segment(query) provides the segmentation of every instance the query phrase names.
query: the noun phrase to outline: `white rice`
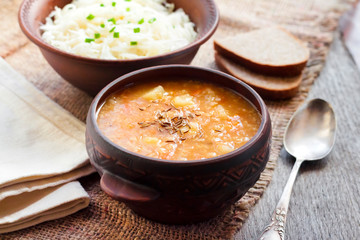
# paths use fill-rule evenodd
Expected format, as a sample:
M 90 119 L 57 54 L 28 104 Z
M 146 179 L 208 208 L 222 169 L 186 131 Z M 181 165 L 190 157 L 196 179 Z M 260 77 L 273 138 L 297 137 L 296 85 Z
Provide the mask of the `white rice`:
M 161 0 L 74 0 L 72 3 L 68 4 L 61 9 L 57 7 L 46 19 L 46 23 L 40 27 L 43 32 L 42 36 L 45 41 L 55 47 L 70 53 L 86 57 L 102 59 L 133 59 L 158 55 L 184 47 L 195 40 L 197 34 L 194 29 L 195 26 L 181 8 L 174 11 L 174 5 Z

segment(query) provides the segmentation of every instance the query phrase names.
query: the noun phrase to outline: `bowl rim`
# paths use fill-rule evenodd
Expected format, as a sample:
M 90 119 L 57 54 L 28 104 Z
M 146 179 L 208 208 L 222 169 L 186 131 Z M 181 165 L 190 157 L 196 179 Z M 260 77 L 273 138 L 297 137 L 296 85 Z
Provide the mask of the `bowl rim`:
M 20 6 L 18 13 L 18 21 L 21 29 L 26 36 L 34 43 L 41 48 L 65 57 L 69 57 L 73 59 L 73 60 L 91 63 L 102 64 L 130 63 L 142 61 L 148 62 L 165 59 L 169 57 L 172 57 L 180 55 L 186 52 L 191 51 L 195 48 L 197 48 L 206 41 L 213 35 L 217 28 L 219 24 L 220 16 L 218 8 L 213 0 L 206 0 L 209 4 L 213 11 L 208 11 L 212 13 L 210 19 L 212 24 L 208 31 L 202 36 L 198 39 L 192 42 L 191 43 L 173 51 L 149 57 L 143 57 L 135 59 L 101 59 L 95 58 L 85 57 L 70 53 L 66 52 L 51 45 L 44 41 L 41 37 L 37 37 L 35 33 L 28 28 L 25 20 L 23 17 L 26 13 L 29 8 L 28 6 L 39 0 L 23 0 Z
M 228 74 L 217 70 L 201 67 L 188 65 L 176 64 L 169 65 L 164 65 L 145 68 L 128 73 L 116 79 L 103 88 L 94 98 L 89 109 L 86 125 L 88 129 L 88 121 L 90 121 L 94 129 L 95 133 L 99 135 L 106 143 L 111 145 L 114 148 L 126 153 L 147 161 L 159 164 L 168 164 L 185 166 L 200 165 L 205 165 L 205 164 L 221 162 L 234 157 L 248 150 L 258 142 L 261 137 L 263 132 L 266 132 L 267 128 L 266 127 L 270 125 L 271 129 L 271 119 L 265 103 L 258 93 L 247 84 Z M 166 69 L 170 69 L 173 68 L 178 68 L 186 70 L 203 71 L 218 75 L 218 76 L 227 78 L 241 85 L 254 96 L 260 107 L 261 111 L 261 122 L 257 132 L 249 141 L 240 147 L 229 153 L 210 158 L 184 161 L 182 160 L 170 160 L 151 157 L 146 156 L 129 150 L 121 146 L 116 144 L 103 134 L 98 125 L 96 120 L 97 118 L 97 110 L 102 107 L 98 105 L 103 103 L 99 101 L 113 86 L 126 79 L 145 72 Z M 113 93 L 115 91 L 111 91 L 109 94 Z M 248 101 L 250 100 L 243 97 Z M 251 102 L 252 105 L 255 105 Z

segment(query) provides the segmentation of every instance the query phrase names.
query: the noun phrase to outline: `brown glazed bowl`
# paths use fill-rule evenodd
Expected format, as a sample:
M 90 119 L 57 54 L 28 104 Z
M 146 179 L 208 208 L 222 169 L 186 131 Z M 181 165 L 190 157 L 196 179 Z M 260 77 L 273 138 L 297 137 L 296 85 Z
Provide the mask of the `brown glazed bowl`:
M 196 54 L 201 44 L 208 40 L 215 31 L 219 21 L 219 14 L 216 6 L 213 0 L 167 0 L 174 3 L 177 8 L 183 8 L 186 13 L 190 16 L 191 21 L 195 23 L 198 35 L 195 41 L 181 49 L 157 56 L 131 60 L 102 60 L 78 56 L 73 54 L 67 53 L 52 46 L 45 42 L 41 36 L 40 25 L 45 22 L 45 19 L 56 5 L 61 8 L 72 0 L 24 0 L 20 7 L 18 16 L 21 29 L 28 38 L 39 47 L 42 54 L 56 72 L 69 82 L 93 96 L 114 79 L 122 75 L 141 68 L 152 66 L 170 64 L 189 64 Z
M 100 184 L 102 189 L 113 198 L 126 203 L 135 212 L 150 219 L 165 223 L 180 224 L 203 221 L 219 214 L 242 197 L 257 181 L 269 158 L 271 135 L 271 123 L 268 111 L 262 99 L 254 90 L 244 83 L 229 75 L 218 71 L 185 65 L 167 65 L 142 69 L 120 77 L 105 87 L 94 99 L 88 113 L 86 125 L 86 145 L 91 164 L 95 167 L 101 176 Z M 184 161 L 164 160 L 143 156 L 116 145 L 103 135 L 97 124 L 97 113 L 108 96 L 116 91 L 137 83 L 158 80 L 175 80 L 180 78 L 204 81 L 214 83 L 231 89 L 239 93 L 251 102 L 261 114 L 261 124 L 255 136 L 247 143 L 234 151 L 224 155 L 208 159 Z

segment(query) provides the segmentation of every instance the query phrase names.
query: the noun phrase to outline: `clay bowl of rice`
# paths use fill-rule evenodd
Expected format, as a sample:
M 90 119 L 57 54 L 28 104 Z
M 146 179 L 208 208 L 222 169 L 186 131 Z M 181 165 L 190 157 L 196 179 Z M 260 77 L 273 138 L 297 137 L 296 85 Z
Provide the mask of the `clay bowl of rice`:
M 93 96 L 110 82 L 120 76 L 135 70 L 151 66 L 173 64 L 189 64 L 196 54 L 200 46 L 210 38 L 217 28 L 219 17 L 219 13 L 213 0 L 122 0 L 24 0 L 19 10 L 19 21 L 21 29 L 28 38 L 39 47 L 42 54 L 55 71 L 70 83 Z

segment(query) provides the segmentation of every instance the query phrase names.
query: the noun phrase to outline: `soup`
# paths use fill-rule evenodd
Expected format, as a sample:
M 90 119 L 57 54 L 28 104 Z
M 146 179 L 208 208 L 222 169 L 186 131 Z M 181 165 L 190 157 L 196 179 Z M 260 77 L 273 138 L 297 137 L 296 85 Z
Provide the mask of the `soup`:
M 116 144 L 131 151 L 150 157 L 172 160 L 195 160 L 214 157 L 228 153 L 240 147 L 250 140 L 257 132 L 261 122 L 261 117 L 256 109 L 245 99 L 240 95 L 229 89 L 224 88 L 214 84 L 190 80 L 179 80 L 177 81 L 164 81 L 145 83 L 128 87 L 109 96 L 98 113 L 97 123 L 103 134 Z

